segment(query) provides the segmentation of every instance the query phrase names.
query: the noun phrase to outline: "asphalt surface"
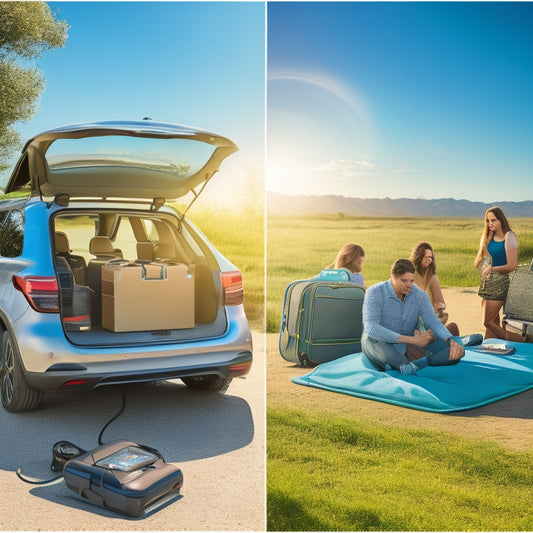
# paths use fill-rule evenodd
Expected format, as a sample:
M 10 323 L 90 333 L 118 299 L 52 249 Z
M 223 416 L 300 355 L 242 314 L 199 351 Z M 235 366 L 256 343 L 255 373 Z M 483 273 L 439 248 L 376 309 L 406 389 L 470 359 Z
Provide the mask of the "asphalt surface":
M 59 440 L 67 440 L 86 450 L 98 447 L 98 436 L 105 425 L 120 409 L 122 402 L 120 389 L 106 387 L 89 392 L 45 395 L 41 405 L 35 412 L 12 414 L 0 407 L 0 482 L 2 486 L 2 497 L 0 501 L 0 530 L 65 530 L 98 530 L 261 531 L 265 529 L 265 340 L 263 334 L 254 333 L 254 364 L 246 379 L 234 379 L 225 395 L 188 390 L 180 380 L 124 386 L 125 411 L 106 428 L 102 436 L 103 444 L 122 438 L 155 448 L 160 451 L 167 462 L 176 463 L 183 472 L 184 485 L 177 499 L 141 518 L 129 518 L 89 503 L 67 487 L 63 479 L 44 486 L 26 484 L 17 477 L 16 471 L 19 466 L 25 476 L 38 479 L 49 479 L 55 475 L 50 469 L 53 445 Z

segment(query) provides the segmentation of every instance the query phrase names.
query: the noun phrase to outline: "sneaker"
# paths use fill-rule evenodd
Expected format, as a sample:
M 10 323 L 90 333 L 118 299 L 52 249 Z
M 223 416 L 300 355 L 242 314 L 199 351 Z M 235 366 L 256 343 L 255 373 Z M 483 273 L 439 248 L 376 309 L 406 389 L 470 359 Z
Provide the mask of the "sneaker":
M 461 337 L 452 337 L 453 339 L 463 345 L 464 347 L 480 345 L 483 341 L 483 336 L 480 334 L 470 334 L 472 335 L 468 335 Z
M 408 363 L 406 364 L 402 364 L 399 369 L 401 374 L 404 375 L 415 375 L 419 369 L 418 368 L 417 366 L 412 363 Z

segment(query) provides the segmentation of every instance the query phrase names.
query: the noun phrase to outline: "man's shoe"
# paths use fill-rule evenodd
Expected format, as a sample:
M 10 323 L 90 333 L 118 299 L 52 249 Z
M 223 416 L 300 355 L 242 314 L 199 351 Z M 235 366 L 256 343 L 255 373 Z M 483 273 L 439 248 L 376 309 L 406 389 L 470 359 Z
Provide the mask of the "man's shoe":
M 417 366 L 412 363 L 406 363 L 408 364 L 404 364 L 400 365 L 399 369 L 401 374 L 404 375 L 415 375 L 418 371 L 419 370 Z
M 457 341 L 465 347 L 474 346 L 480 345 L 483 341 L 483 336 L 480 334 L 470 334 L 472 335 L 468 335 L 461 337 L 453 337 L 453 339 Z

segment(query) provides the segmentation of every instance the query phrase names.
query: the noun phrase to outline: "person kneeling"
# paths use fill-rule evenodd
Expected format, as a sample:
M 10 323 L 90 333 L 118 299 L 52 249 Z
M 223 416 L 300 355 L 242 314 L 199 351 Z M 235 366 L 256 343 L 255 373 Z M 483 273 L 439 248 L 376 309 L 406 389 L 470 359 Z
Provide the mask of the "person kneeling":
M 411 375 L 428 365 L 432 366 L 455 365 L 464 355 L 464 345 L 472 345 L 482 341 L 475 336 L 453 337 L 437 316 L 426 292 L 414 285 L 415 269 L 411 261 L 399 258 L 392 266 L 390 280 L 378 283 L 367 289 L 363 306 L 363 320 L 362 351 L 372 364 L 381 371 L 386 370 L 387 365 L 405 375 Z M 422 347 L 421 357 L 411 362 L 407 356 L 407 345 Z M 423 333 L 416 329 L 419 316 L 427 328 Z

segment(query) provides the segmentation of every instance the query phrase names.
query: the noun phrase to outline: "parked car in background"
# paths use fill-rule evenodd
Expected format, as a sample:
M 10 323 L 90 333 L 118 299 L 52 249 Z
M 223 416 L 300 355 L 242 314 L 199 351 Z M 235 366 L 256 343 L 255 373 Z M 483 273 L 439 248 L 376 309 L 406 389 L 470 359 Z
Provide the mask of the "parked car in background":
M 188 387 L 224 392 L 233 378 L 247 375 L 252 363 L 252 338 L 243 307 L 242 273 L 215 249 L 208 239 L 169 202 L 193 193 L 194 199 L 216 172 L 223 160 L 238 149 L 233 142 L 219 135 L 179 125 L 146 121 L 134 122 L 105 122 L 64 126 L 38 135 L 27 141 L 0 203 L 0 390 L 3 407 L 11 412 L 36 409 L 44 391 L 85 390 L 107 385 L 180 378 Z

